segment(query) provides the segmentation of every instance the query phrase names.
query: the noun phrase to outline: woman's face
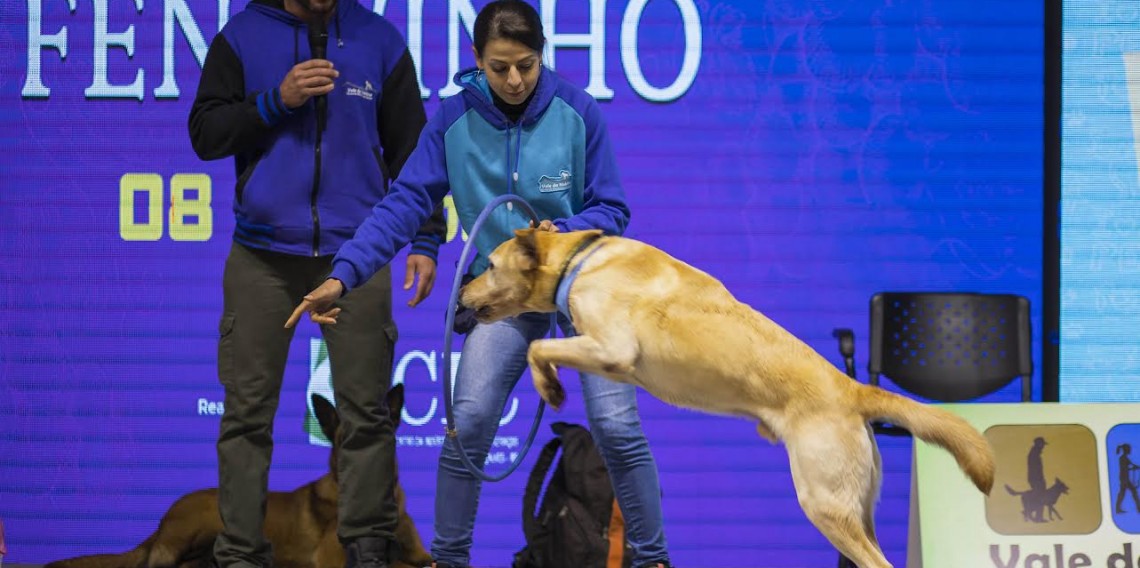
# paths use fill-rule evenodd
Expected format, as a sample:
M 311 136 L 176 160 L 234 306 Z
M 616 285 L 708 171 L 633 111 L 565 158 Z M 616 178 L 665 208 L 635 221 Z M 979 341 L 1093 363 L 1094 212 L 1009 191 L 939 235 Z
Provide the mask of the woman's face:
M 476 51 L 477 67 L 485 73 L 490 87 L 495 94 L 510 104 L 522 104 L 535 89 L 540 73 L 540 54 L 521 43 L 507 39 L 498 38 L 487 41 L 482 54 Z

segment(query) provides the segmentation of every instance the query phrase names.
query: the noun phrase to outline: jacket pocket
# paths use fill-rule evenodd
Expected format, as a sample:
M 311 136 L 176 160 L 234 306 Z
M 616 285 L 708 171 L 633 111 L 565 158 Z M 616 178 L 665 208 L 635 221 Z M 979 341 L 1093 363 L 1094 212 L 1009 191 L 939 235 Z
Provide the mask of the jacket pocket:
M 387 195 L 391 179 L 386 165 L 383 159 L 379 146 L 373 146 L 372 151 L 382 176 L 383 195 Z
M 234 379 L 235 370 L 235 340 L 233 333 L 236 315 L 228 313 L 223 315 L 219 324 L 218 363 L 218 373 L 220 381 L 224 386 L 229 386 Z
M 398 329 L 396 323 L 392 320 L 390 320 L 383 325 L 384 332 L 388 340 L 393 346 L 397 343 L 399 334 L 398 333 Z
M 393 320 L 389 319 L 383 326 L 384 333 L 387 340 L 387 345 L 383 346 L 386 352 L 384 364 L 387 371 L 388 382 L 386 383 L 389 388 L 392 386 L 391 382 L 391 378 L 395 369 L 395 349 L 398 339 L 398 330 L 396 324 Z M 398 414 L 396 420 L 399 421 Z
M 263 152 L 257 154 L 249 163 L 241 174 L 237 181 L 235 189 L 235 200 L 238 205 L 242 205 L 244 189 L 252 175 L 256 167 L 262 159 L 265 154 Z

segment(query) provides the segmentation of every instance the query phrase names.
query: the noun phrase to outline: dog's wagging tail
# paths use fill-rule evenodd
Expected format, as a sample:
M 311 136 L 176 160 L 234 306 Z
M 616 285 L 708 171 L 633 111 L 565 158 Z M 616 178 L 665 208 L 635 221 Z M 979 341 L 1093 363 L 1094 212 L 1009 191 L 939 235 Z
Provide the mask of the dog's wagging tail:
M 858 404 L 863 417 L 868 420 L 883 420 L 904 428 L 923 441 L 934 444 L 948 451 L 955 459 L 962 470 L 982 493 L 989 495 L 993 487 L 995 475 L 995 465 L 991 445 L 975 428 L 959 416 L 940 408 L 922 405 L 916 401 L 876 387 L 865 386 L 859 389 Z

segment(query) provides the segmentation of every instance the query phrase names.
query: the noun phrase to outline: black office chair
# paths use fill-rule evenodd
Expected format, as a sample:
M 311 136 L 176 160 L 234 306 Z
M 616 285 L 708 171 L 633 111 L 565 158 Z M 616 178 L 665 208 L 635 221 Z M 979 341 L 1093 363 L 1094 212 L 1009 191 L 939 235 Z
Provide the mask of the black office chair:
M 993 393 L 1020 377 L 1022 402 L 1031 402 L 1032 353 L 1029 301 L 1024 297 L 1006 294 L 885 292 L 873 295 L 870 305 L 870 358 L 868 363 L 869 383 L 878 386 L 882 375 L 906 392 L 938 402 L 959 402 L 978 398 Z M 833 336 L 837 338 L 847 374 L 857 381 L 854 362 L 854 333 L 849 329 L 834 329 Z M 891 436 L 910 436 L 909 432 L 890 424 L 872 423 L 875 434 Z M 839 568 L 854 568 L 855 564 L 840 555 Z

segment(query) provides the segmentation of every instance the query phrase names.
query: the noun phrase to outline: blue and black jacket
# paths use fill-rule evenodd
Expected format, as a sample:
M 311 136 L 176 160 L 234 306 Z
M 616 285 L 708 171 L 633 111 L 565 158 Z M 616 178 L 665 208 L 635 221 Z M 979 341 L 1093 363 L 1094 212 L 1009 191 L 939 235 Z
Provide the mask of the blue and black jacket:
M 339 73 L 334 90 L 327 95 L 327 127 L 318 134 L 314 99 L 291 111 L 283 105 L 278 87 L 293 66 L 311 58 L 306 23 L 285 11 L 281 0 L 254 0 L 231 19 L 211 42 L 188 123 L 193 149 L 204 161 L 234 156 L 237 181 L 233 208 L 236 218 L 234 240 L 247 246 L 295 255 L 318 256 L 335 254 L 353 235 L 375 205 L 382 200 L 412 152 L 426 121 L 412 59 L 400 34 L 391 23 L 352 0 L 339 1 L 329 23 L 330 37 L 326 55 Z M 435 257 L 446 232 L 442 208 L 437 206 L 416 225 L 413 252 Z
M 340 279 L 348 290 L 358 285 L 390 261 L 401 247 L 415 237 L 418 228 L 450 190 L 461 222 L 468 229 L 490 200 L 507 192 L 526 198 L 541 219 L 551 219 L 560 231 L 599 229 L 610 235 L 622 235 L 630 217 L 604 121 L 599 106 L 589 94 L 544 67 L 526 110 L 517 122 L 511 122 L 495 104 L 484 73 L 475 69 L 458 73 L 456 81 L 465 88 L 460 95 L 445 99 L 422 133 L 416 149 L 389 193 L 334 259 L 330 277 Z M 472 265 L 473 275 L 486 269 L 487 255 L 530 221 L 521 210 L 504 207 L 496 210 L 476 236 L 475 245 L 479 253 Z

